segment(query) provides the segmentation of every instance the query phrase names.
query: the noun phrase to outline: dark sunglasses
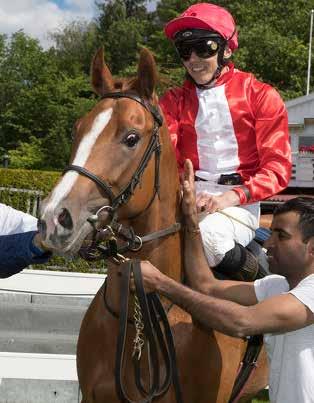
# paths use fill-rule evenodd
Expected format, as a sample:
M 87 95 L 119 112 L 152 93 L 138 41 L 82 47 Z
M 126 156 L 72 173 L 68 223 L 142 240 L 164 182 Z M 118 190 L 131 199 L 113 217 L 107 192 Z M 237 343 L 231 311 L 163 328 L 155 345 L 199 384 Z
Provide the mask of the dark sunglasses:
M 201 40 L 188 42 L 188 41 L 175 44 L 178 53 L 181 59 L 185 61 L 189 60 L 191 56 L 192 52 L 195 52 L 197 56 L 204 59 L 209 58 L 213 56 L 218 52 L 219 48 L 219 43 L 210 39 L 203 39 Z

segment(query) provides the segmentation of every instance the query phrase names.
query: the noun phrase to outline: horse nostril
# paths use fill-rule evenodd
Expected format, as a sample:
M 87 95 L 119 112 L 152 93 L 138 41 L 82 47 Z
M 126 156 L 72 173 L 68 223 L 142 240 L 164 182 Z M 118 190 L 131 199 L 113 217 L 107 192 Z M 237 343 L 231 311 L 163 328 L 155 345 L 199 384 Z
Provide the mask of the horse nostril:
M 64 208 L 63 208 L 61 212 L 58 217 L 58 221 L 62 227 L 63 226 L 65 229 L 72 230 L 73 228 L 73 222 L 70 214 L 68 210 Z

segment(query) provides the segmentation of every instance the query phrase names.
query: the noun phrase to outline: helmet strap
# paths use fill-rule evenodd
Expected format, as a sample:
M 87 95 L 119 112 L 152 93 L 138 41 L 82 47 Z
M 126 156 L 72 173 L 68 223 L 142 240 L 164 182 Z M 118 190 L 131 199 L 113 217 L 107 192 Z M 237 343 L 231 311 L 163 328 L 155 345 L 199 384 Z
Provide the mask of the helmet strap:
M 207 82 L 203 84 L 200 84 L 195 81 L 192 76 L 188 73 L 187 74 L 188 79 L 192 81 L 198 89 L 208 89 L 215 80 L 220 76 L 223 66 L 218 66 L 212 78 Z

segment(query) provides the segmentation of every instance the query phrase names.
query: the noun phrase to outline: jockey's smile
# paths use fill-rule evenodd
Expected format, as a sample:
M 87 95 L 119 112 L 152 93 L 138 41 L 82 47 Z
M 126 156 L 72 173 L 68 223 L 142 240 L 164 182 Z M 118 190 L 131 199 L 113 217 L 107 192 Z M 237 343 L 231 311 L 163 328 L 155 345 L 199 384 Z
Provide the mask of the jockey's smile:
M 208 83 L 213 77 L 217 69 L 218 65 L 218 55 L 217 53 L 214 55 L 205 59 L 200 57 L 193 50 L 190 57 L 188 60 L 183 60 L 183 64 L 189 74 L 197 84 L 201 84 L 200 85 Z M 231 52 L 229 49 L 226 49 L 224 53 L 226 58 L 231 56 Z M 222 74 L 227 70 L 226 66 L 222 70 Z
M 217 54 L 209 58 L 205 59 L 198 57 L 194 51 L 193 51 L 188 61 L 182 61 L 187 71 L 190 75 L 195 81 L 196 83 L 200 84 L 204 84 L 211 80 L 216 70 L 218 65 L 217 58 Z

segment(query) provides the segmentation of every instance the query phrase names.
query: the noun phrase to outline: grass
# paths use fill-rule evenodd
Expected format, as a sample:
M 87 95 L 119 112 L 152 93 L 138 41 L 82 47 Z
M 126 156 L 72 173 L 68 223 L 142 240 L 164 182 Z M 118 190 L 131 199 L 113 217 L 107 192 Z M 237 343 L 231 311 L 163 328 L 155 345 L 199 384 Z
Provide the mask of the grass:
M 253 399 L 251 403 L 269 403 L 269 399 L 268 390 L 263 390 Z

